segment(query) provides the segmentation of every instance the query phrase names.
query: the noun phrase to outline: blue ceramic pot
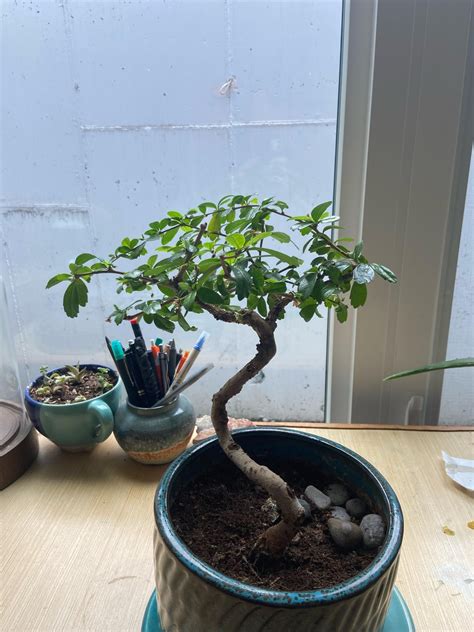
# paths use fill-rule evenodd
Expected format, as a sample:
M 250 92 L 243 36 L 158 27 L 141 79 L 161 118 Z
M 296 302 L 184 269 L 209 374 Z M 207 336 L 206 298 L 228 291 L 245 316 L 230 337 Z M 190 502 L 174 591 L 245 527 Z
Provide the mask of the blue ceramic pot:
M 155 533 L 154 538 L 156 587 L 159 598 L 158 608 L 163 629 L 175 632 L 377 632 L 382 628 L 388 609 L 395 578 L 403 532 L 403 519 L 401 509 L 394 491 L 380 473 L 364 459 L 341 445 L 320 437 L 292 430 L 259 428 L 233 432 L 239 444 L 256 460 L 293 460 L 311 464 L 327 475 L 346 484 L 363 498 L 370 499 L 371 505 L 383 516 L 388 526 L 385 541 L 378 554 L 366 569 L 349 580 L 330 588 L 304 592 L 291 592 L 266 590 L 234 580 L 220 573 L 197 558 L 176 534 L 170 515 L 173 502 L 182 487 L 201 474 L 209 462 L 214 468 L 226 459 L 215 438 L 208 440 L 186 452 L 169 467 L 155 496 Z
M 97 443 L 101 442 L 108 438 L 113 431 L 114 415 L 119 405 L 121 389 L 121 381 L 116 371 L 103 365 L 89 364 L 84 364 L 79 366 L 93 371 L 99 368 L 107 368 L 118 380 L 114 387 L 105 393 L 92 399 L 81 402 L 66 404 L 46 404 L 33 399 L 29 391 L 44 379 L 40 376 L 25 389 L 25 406 L 31 421 L 38 431 L 66 451 L 74 452 L 91 451 Z M 62 370 L 62 368 L 48 371 L 48 375 Z
M 116 416 L 114 431 L 115 438 L 124 451 L 133 459 L 143 464 L 163 464 L 168 463 L 174 459 L 186 449 L 195 427 L 196 418 L 194 410 L 188 399 L 183 395 L 179 395 L 166 406 L 159 406 L 152 408 L 143 408 L 132 405 L 127 401 L 122 404 Z

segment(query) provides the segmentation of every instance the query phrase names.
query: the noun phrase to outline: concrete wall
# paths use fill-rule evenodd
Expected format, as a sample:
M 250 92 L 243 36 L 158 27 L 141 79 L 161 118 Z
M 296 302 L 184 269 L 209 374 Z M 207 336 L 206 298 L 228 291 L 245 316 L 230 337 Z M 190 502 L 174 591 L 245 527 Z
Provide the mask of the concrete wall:
M 147 224 L 171 208 L 183 209 L 230 192 L 280 196 L 301 213 L 332 196 L 335 144 L 342 0 L 278 1 L 201 0 L 107 1 L 46 0 L 40 1 L 4 0 L 1 5 L 2 23 L 1 219 L 3 256 L 12 310 L 18 326 L 16 342 L 23 382 L 33 378 L 43 363 L 52 367 L 73 361 L 108 361 L 103 334 L 128 340 L 129 327 L 106 325 L 104 319 L 117 297 L 110 282 L 93 283 L 88 308 L 75 320 L 66 319 L 61 307 L 61 286 L 47 292 L 43 288 L 50 275 L 64 270 L 74 255 L 85 250 L 105 255 L 125 235 L 140 234 Z M 305 325 L 295 313 L 278 332 L 279 354 L 261 380 L 247 387 L 231 406 L 234 415 L 315 421 L 323 418 L 325 365 L 326 319 Z M 202 316 L 195 323 L 212 334 L 202 362 L 215 361 L 216 369 L 191 391 L 198 412 L 207 413 L 210 393 L 250 356 L 255 339 L 244 327 L 217 324 Z M 176 333 L 181 346 L 188 346 L 196 336 Z

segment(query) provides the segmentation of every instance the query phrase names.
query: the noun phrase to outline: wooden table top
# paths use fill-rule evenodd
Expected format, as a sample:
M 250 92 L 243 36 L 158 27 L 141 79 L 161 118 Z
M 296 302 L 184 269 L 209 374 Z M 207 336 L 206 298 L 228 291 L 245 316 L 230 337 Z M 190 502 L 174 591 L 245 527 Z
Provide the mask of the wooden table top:
M 112 437 L 90 454 L 66 454 L 41 436 L 39 458 L 25 475 L 0 494 L 1 546 L 0 630 L 7 632 L 139 631 L 146 604 L 154 587 L 152 547 L 153 515 L 153 495 L 165 467 L 140 465 L 129 460 Z M 440 455 L 442 449 L 455 457 L 474 458 L 473 432 L 451 432 L 401 431 L 377 428 L 356 430 L 326 427 L 307 430 L 344 444 L 372 462 L 392 484 L 401 502 L 405 517 L 405 534 L 397 583 L 412 613 L 418 632 L 450 631 L 467 632 L 472 630 L 474 595 L 474 531 L 466 525 L 474 519 L 474 497 L 446 477 Z M 455 535 L 444 534 L 442 527 L 449 527 Z

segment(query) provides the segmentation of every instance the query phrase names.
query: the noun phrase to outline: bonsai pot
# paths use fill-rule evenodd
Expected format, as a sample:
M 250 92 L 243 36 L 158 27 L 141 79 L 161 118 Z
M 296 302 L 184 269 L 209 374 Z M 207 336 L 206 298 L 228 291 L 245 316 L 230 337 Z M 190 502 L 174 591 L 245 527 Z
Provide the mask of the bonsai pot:
M 384 543 L 370 565 L 350 579 L 333 587 L 301 592 L 267 590 L 237 581 L 222 574 L 203 562 L 185 545 L 174 529 L 171 514 L 174 500 L 183 486 L 201 475 L 209 462 L 214 468 L 228 462 L 215 437 L 186 451 L 168 469 L 156 493 L 154 509 L 156 522 L 154 538 L 155 572 L 159 616 L 164 630 L 176 632 L 298 632 L 314 630 L 320 632 L 378 632 L 382 627 L 387 613 L 394 584 L 403 532 L 403 518 L 399 502 L 392 488 L 379 472 L 364 459 L 343 446 L 323 438 L 292 430 L 259 428 L 238 431 L 233 434 L 245 451 L 254 459 L 265 462 L 294 460 L 307 463 L 348 485 L 363 498 L 367 498 L 378 513 L 382 515 L 387 526 Z
M 121 381 L 116 371 L 107 366 L 92 364 L 85 364 L 79 366 L 95 372 L 99 368 L 105 368 L 117 378 L 116 384 L 108 391 L 94 398 L 74 403 L 60 404 L 51 404 L 38 401 L 31 396 L 31 389 L 41 383 L 43 376 L 39 376 L 25 390 L 25 406 L 31 421 L 38 431 L 64 450 L 71 452 L 91 451 L 97 444 L 106 440 L 112 432 L 114 423 L 114 415 L 119 405 L 121 390 Z M 55 369 L 48 372 L 48 376 L 63 369 Z

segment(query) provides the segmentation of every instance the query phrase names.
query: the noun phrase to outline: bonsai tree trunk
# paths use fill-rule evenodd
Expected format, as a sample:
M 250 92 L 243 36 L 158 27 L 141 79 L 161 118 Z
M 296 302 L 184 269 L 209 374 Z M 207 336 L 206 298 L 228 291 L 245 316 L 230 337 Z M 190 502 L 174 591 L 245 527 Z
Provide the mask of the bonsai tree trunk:
M 304 518 L 304 510 L 291 487 L 279 476 L 267 467 L 257 463 L 235 442 L 228 428 L 228 415 L 226 406 L 229 400 L 240 392 L 245 384 L 262 370 L 270 361 L 276 353 L 274 333 L 278 316 L 287 304 L 292 300 L 293 296 L 284 296 L 265 319 L 253 311 L 245 310 L 239 314 L 229 312 L 212 305 L 202 304 L 202 307 L 212 314 L 218 320 L 247 324 L 257 333 L 259 340 L 256 353 L 252 359 L 224 384 L 220 390 L 214 394 L 212 401 L 211 418 L 219 443 L 227 456 L 245 475 L 248 479 L 265 489 L 281 510 L 281 521 L 267 529 L 260 537 L 254 548 L 255 555 L 263 554 L 273 557 L 281 556 L 297 532 Z

